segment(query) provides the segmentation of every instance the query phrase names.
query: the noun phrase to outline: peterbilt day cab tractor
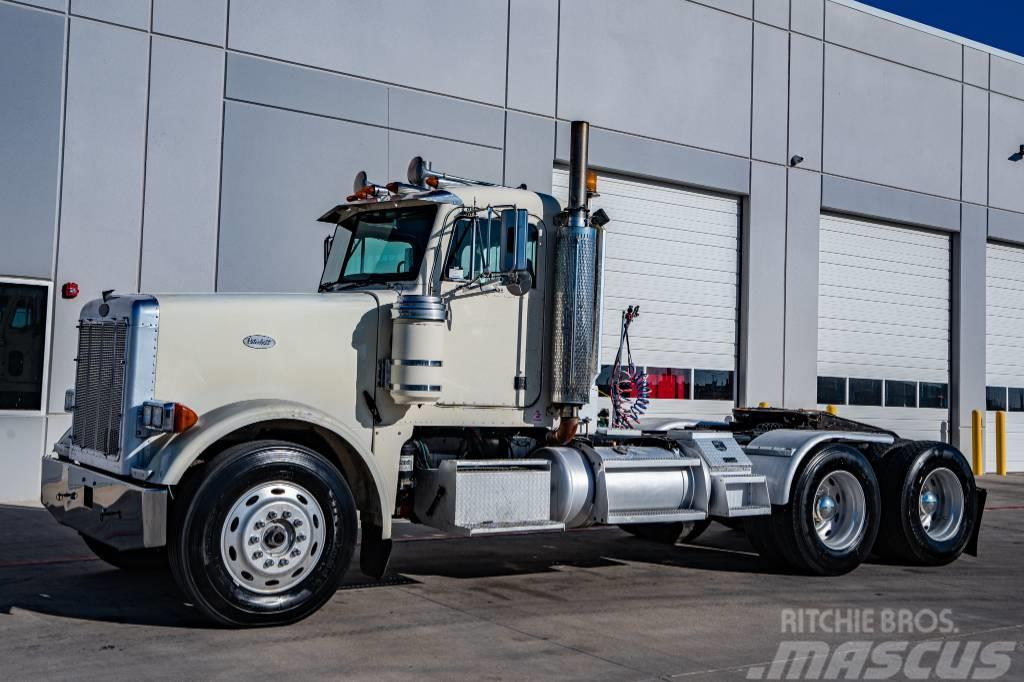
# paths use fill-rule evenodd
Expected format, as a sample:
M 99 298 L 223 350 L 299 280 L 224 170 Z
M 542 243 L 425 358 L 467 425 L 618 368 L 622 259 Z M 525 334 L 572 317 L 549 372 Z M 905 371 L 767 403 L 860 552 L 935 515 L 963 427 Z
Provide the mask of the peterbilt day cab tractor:
M 536 192 L 490 185 L 435 171 L 417 157 L 406 181 L 379 186 L 359 175 L 354 193 L 319 219 L 337 226 L 326 247 L 320 292 L 302 295 L 121 295 L 111 292 L 85 305 L 80 317 L 76 383 L 65 399 L 74 424 L 42 461 L 42 502 L 59 521 L 77 530 L 101 559 L 124 569 L 168 563 L 185 598 L 214 620 L 232 626 L 283 624 L 308 616 L 331 598 L 360 538 L 360 569 L 379 578 L 387 568 L 395 517 L 468 536 L 553 531 L 614 524 L 642 538 L 671 543 L 696 537 L 713 518 L 744 528 L 758 552 L 799 572 L 824 575 L 846 574 L 873 552 L 918 564 L 944 564 L 975 548 L 984 498 L 963 455 L 947 443 L 905 441 L 893 433 L 817 411 L 737 408 L 724 422 L 636 420 L 637 391 L 615 391 L 609 427 L 599 429 L 596 413 L 606 229 L 614 229 L 608 215 L 588 208 L 597 183 L 587 168 L 588 124 L 575 121 L 572 129 L 568 205 Z M 644 384 L 630 364 L 613 382 Z M 623 340 L 635 309 L 623 321 Z

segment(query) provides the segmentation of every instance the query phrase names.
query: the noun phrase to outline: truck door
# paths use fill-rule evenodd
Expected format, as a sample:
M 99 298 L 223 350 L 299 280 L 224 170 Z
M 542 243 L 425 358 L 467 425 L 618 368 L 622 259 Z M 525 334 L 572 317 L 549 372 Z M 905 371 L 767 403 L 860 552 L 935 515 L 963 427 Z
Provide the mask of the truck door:
M 496 214 L 489 217 L 485 215 L 475 220 L 469 217 L 459 218 L 453 225 L 442 273 L 442 294 L 450 302 L 450 334 L 446 343 L 445 384 L 440 404 L 526 408 L 539 400 L 542 381 L 544 310 L 544 288 L 538 286 L 541 265 L 538 261 L 540 233 L 531 220 L 527 257 L 532 283 L 526 285 L 524 293 L 519 296 L 495 278 L 478 278 L 481 273 L 499 269 L 500 247 L 500 220 Z

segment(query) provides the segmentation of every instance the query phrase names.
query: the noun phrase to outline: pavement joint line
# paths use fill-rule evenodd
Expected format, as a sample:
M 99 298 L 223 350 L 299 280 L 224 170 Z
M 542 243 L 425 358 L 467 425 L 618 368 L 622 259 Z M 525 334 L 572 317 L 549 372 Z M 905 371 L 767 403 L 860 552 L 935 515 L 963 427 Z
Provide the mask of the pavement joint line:
M 458 607 L 446 604 L 423 594 L 416 593 L 402 587 L 395 588 L 404 591 L 411 596 L 417 596 L 441 607 L 455 611 L 476 620 L 488 623 L 497 627 L 517 633 L 536 641 L 544 642 L 565 650 L 574 652 L 615 666 L 629 671 L 649 675 L 653 673 L 599 655 L 558 641 L 554 639 L 537 635 L 504 623 L 501 623 Z
M 737 672 L 754 667 L 766 667 L 771 665 L 776 661 L 774 660 L 764 661 L 731 667 L 709 669 L 665 675 L 658 679 L 667 680 L 672 680 L 700 675 L 705 675 L 723 672 Z M 917 643 L 950 640 L 968 636 L 979 636 L 1009 630 L 1024 628 L 1024 623 L 1005 626 L 996 627 L 978 631 L 953 633 L 940 637 L 926 637 L 922 639 L 912 639 L 908 635 L 907 639 Z M 787 659 L 791 661 L 802 661 L 822 658 L 822 655 L 811 655 Z M 872 647 L 868 647 L 869 652 Z M 864 649 L 856 649 L 860 651 Z

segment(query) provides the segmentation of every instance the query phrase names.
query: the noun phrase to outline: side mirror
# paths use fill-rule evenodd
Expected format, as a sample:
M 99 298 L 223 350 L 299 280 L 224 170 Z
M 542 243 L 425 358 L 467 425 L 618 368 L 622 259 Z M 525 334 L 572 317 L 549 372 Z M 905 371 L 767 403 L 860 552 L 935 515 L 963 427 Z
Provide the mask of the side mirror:
M 522 272 L 528 270 L 527 257 L 527 249 L 529 234 L 529 217 L 527 209 L 506 209 L 501 212 L 501 252 L 502 256 L 501 269 L 505 273 Z
M 324 266 L 326 267 L 334 239 L 334 235 L 328 235 L 324 237 L 323 246 L 323 258 Z

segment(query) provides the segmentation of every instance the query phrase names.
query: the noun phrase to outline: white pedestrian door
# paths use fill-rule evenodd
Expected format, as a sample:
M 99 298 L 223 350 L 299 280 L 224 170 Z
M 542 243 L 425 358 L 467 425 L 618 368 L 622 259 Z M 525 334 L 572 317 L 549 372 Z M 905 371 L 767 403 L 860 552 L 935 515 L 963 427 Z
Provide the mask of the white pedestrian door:
M 817 365 L 819 407 L 835 404 L 840 415 L 886 428 L 911 439 L 949 440 L 949 406 L 951 270 L 951 238 L 946 234 L 848 217 L 824 215 L 820 219 Z
M 646 367 L 652 385 L 652 399 L 647 415 L 653 418 L 669 417 L 721 419 L 729 414 L 735 403 L 736 385 L 740 204 L 737 198 L 600 173 L 598 181 L 598 197 L 592 203 L 591 210 L 603 209 L 610 217 L 606 243 L 604 313 L 600 361 L 604 369 L 598 381 L 603 393 L 618 346 L 622 311 L 631 305 L 640 305 L 640 317 L 631 325 L 630 338 L 635 364 Z M 553 173 L 553 194 L 564 206 L 568 191 L 568 173 L 557 167 Z M 598 407 L 608 408 L 608 400 L 602 397 Z
M 1024 248 L 990 243 L 987 247 L 986 330 L 987 435 L 985 446 L 987 472 L 995 471 L 995 411 L 1006 411 L 1008 471 L 1024 471 Z

